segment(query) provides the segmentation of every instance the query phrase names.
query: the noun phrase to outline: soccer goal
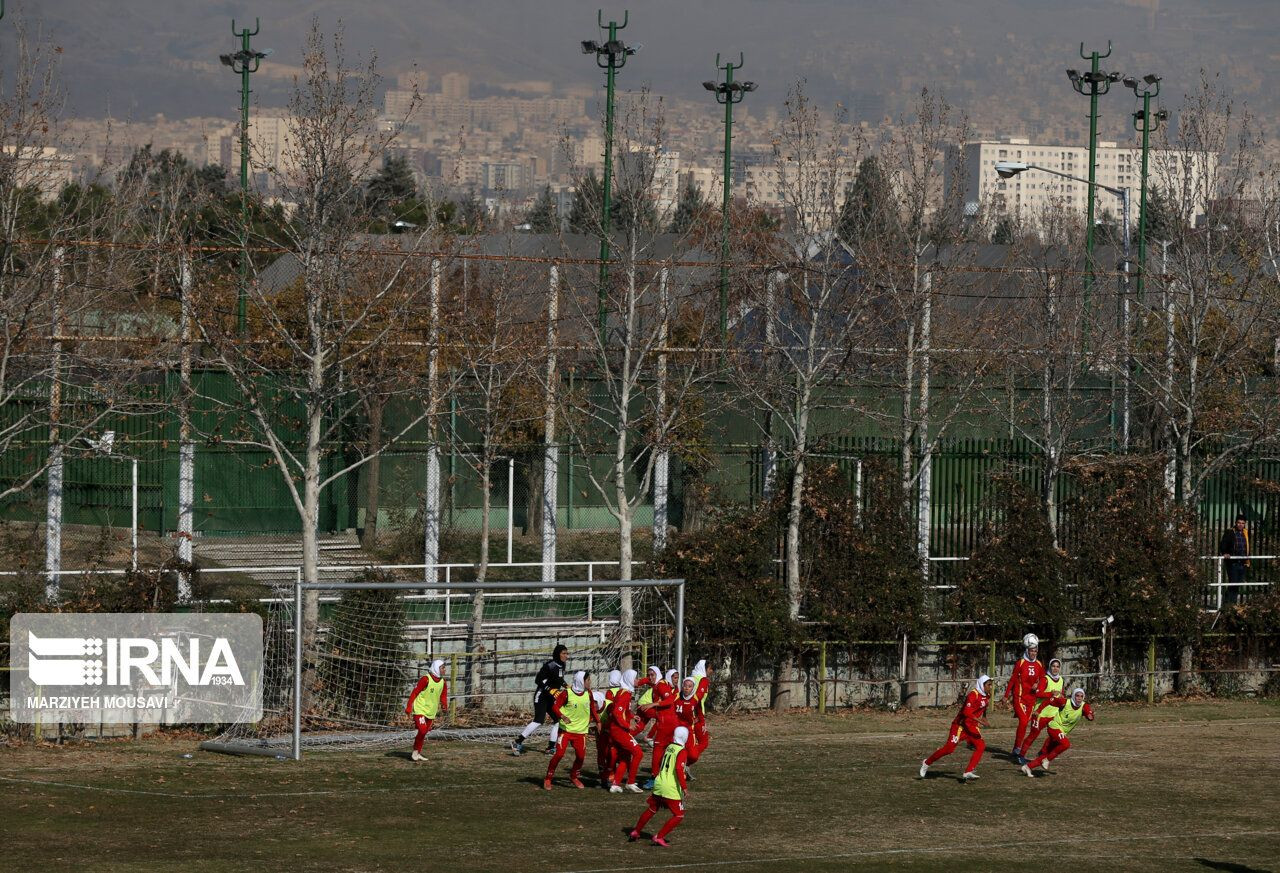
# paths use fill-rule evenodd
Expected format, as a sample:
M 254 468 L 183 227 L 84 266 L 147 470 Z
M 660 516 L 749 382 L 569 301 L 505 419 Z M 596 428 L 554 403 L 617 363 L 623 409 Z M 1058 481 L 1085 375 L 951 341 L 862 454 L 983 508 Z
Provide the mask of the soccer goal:
M 448 683 L 449 708 L 429 737 L 492 741 L 506 740 L 531 717 L 535 675 L 558 643 L 570 649 L 567 671 L 590 670 L 594 689 L 603 689 L 608 672 L 626 663 L 643 675 L 648 664 L 681 669 L 684 656 L 684 580 L 643 580 L 620 582 L 581 581 L 460 583 L 386 582 L 306 583 L 277 587 L 265 599 L 262 721 L 231 724 L 201 749 L 299 759 L 303 750 L 364 750 L 408 745 L 414 733 L 403 707 L 414 684 L 436 658 Z

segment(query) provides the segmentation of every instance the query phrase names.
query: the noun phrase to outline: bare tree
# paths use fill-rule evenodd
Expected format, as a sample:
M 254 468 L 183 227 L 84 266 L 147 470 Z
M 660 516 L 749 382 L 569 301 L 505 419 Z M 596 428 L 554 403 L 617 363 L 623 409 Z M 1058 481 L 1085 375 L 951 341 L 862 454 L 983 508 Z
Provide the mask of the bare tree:
M 834 233 L 844 190 L 851 179 L 855 159 L 844 146 L 849 137 L 842 118 L 827 119 L 797 85 L 787 100 L 787 115 L 774 142 L 775 175 L 789 224 L 779 235 L 779 270 L 766 272 L 763 297 L 754 301 L 752 316 L 745 321 L 733 367 L 737 387 L 771 422 L 770 434 L 788 474 L 784 575 L 790 619 L 799 620 L 803 606 L 801 516 L 808 461 L 818 444 L 818 411 L 829 401 L 828 390 L 840 385 L 857 361 L 855 349 L 866 345 L 874 317 L 865 286 L 857 281 L 852 261 Z M 775 709 L 789 705 L 792 658 L 787 655 L 778 665 L 774 694 Z
M 577 349 L 574 365 L 586 385 L 574 394 L 559 391 L 560 417 L 566 438 L 586 457 L 599 453 L 608 456 L 608 473 L 602 474 L 590 464 L 583 465 L 589 481 L 618 525 L 620 581 L 633 579 L 635 510 L 648 497 L 663 446 L 669 446 L 677 418 L 689 407 L 684 401 L 712 376 L 712 370 L 697 366 L 698 353 L 686 352 L 682 366 L 672 366 L 665 341 L 674 319 L 684 324 L 690 349 L 699 349 L 715 318 L 705 295 L 676 293 L 672 287 L 693 279 L 699 271 L 670 268 L 688 240 L 660 233 L 667 220 L 658 188 L 666 177 L 665 129 L 662 108 L 643 93 L 630 97 L 618 128 L 618 189 L 613 207 L 614 253 L 606 284 L 599 286 L 595 276 L 579 276 L 575 285 L 592 290 L 567 295 L 560 309 L 574 326 Z M 623 644 L 631 637 L 634 617 L 631 589 L 623 588 L 620 619 Z M 587 201 L 582 218 L 599 234 L 603 227 L 600 205 Z M 559 379 L 555 367 L 546 368 L 551 379 Z M 585 175 L 579 174 L 581 189 L 589 188 Z
M 1184 102 L 1170 146 L 1175 150 L 1155 162 L 1155 175 L 1183 218 L 1170 239 L 1154 247 L 1147 269 L 1154 296 L 1138 304 L 1144 311 L 1145 358 L 1136 387 L 1149 398 L 1166 456 L 1165 491 L 1186 505 L 1196 507 L 1207 481 L 1234 462 L 1260 450 L 1273 450 L 1280 439 L 1280 397 L 1260 384 L 1274 350 L 1274 314 L 1280 297 L 1268 252 L 1267 227 L 1231 209 L 1254 193 L 1261 142 L 1247 113 L 1240 113 L 1207 76 Z
M 528 423 L 538 420 L 541 411 L 537 393 L 532 391 L 539 324 L 520 318 L 520 304 L 525 295 L 522 271 L 505 262 L 499 268 L 483 271 L 472 282 L 464 310 L 459 312 L 455 329 L 459 347 L 456 363 L 461 376 L 455 390 L 460 400 L 457 412 L 478 438 L 478 443 L 458 442 L 456 451 L 478 476 L 481 495 L 481 518 L 476 583 L 484 583 L 489 576 L 493 469 L 498 461 L 510 455 Z M 485 615 L 485 590 L 477 589 L 472 596 L 472 614 L 468 626 L 465 695 L 471 705 L 480 705 L 484 649 L 480 641 Z
M 215 362 L 235 387 L 235 399 L 207 396 L 203 400 L 226 413 L 227 426 L 216 436 L 225 443 L 259 447 L 268 453 L 297 511 L 301 527 L 303 575 L 308 582 L 317 580 L 321 492 L 397 444 L 429 414 L 421 410 L 404 418 L 393 433 L 383 435 L 375 451 L 331 465 L 325 463 L 361 406 L 369 362 L 396 343 L 423 343 L 416 324 L 430 267 L 421 253 L 430 240 L 427 234 L 397 237 L 397 244 L 362 236 L 367 217 L 361 184 L 384 154 L 391 136 L 378 133 L 373 123 L 377 78 L 372 64 L 358 75 L 346 64 L 340 35 L 329 49 L 315 24 L 304 46 L 302 72 L 290 104 L 288 145 L 272 176 L 281 198 L 296 205 L 292 219 L 275 230 L 285 242 L 286 264 L 295 275 L 290 281 L 266 282 L 261 274 L 248 286 L 250 316 L 247 337 L 235 330 L 230 287 L 210 287 L 194 313 L 197 330 Z M 319 603 L 312 592 L 304 601 L 304 645 L 312 647 Z M 387 383 L 379 380 L 372 390 L 387 392 Z

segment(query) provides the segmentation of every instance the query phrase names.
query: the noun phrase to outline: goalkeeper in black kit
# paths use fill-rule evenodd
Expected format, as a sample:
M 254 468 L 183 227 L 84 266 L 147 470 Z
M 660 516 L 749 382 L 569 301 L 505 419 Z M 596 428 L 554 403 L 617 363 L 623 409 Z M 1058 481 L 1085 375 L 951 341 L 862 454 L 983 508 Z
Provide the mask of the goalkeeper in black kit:
M 545 751 L 550 754 L 555 751 L 559 730 L 558 718 L 553 709 L 556 696 L 565 685 L 565 667 L 569 654 L 566 646 L 558 644 L 554 649 L 551 657 L 540 669 L 535 679 L 534 703 L 534 718 L 511 743 L 510 747 L 512 754 L 519 756 L 524 750 L 524 741 L 528 738 L 543 724 L 548 722 L 552 724 L 549 742 Z

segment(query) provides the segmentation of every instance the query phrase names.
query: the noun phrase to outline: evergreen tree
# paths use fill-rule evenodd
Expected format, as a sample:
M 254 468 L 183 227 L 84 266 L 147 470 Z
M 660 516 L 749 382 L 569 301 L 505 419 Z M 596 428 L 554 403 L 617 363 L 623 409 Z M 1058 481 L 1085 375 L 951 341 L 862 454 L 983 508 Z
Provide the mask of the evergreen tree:
M 533 233 L 557 233 L 560 229 L 560 221 L 556 202 L 549 185 L 546 185 L 524 218 Z
M 1005 215 L 998 219 L 993 230 L 991 238 L 991 243 L 997 245 L 1011 245 L 1014 243 L 1016 236 L 1014 225 L 1012 220 L 1009 216 Z
M 891 183 L 875 155 L 861 159 L 854 181 L 848 186 L 837 224 L 837 233 L 846 243 L 856 250 L 870 243 L 889 243 L 898 226 L 897 209 Z
M 599 234 L 603 195 L 603 186 L 592 169 L 577 185 L 568 219 L 569 229 L 572 233 L 591 234 Z
M 454 218 L 455 225 L 458 233 L 465 234 L 474 234 L 482 232 L 488 224 L 489 214 L 473 187 L 464 198 L 458 201 Z
M 1012 475 L 997 477 L 989 516 L 996 520 L 983 526 L 976 546 L 948 601 L 948 611 L 956 621 L 979 623 L 981 631 L 1014 638 L 1031 629 L 1051 638 L 1061 638 L 1071 613 L 1064 586 L 1069 568 L 1064 555 L 1056 548 L 1046 511 L 1038 496 Z
M 709 210 L 709 205 L 701 191 L 690 177 L 682 189 L 670 227 L 670 233 L 682 235 L 689 233 L 701 222 L 706 220 Z
M 368 182 L 365 187 L 365 200 L 373 215 L 383 218 L 390 218 L 396 215 L 402 205 L 409 201 L 417 199 L 417 184 L 412 170 L 406 158 L 402 156 L 394 156 L 386 159 L 381 169 Z
M 1167 193 L 1160 188 L 1153 186 L 1148 193 L 1146 208 L 1146 238 L 1149 245 L 1163 241 L 1173 241 L 1178 238 L 1180 227 L 1185 223 L 1179 215 L 1176 207 Z

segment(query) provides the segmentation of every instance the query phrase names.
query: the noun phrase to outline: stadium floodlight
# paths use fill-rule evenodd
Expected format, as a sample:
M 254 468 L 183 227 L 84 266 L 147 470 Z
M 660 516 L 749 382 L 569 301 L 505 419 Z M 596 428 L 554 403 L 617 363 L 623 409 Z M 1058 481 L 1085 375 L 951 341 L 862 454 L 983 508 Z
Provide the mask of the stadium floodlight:
M 1148 74 L 1143 77 L 1143 81 L 1150 85 L 1154 85 L 1161 81 L 1161 77 L 1157 75 L 1153 74 Z
M 1088 156 L 1088 181 L 1085 249 L 1087 258 L 1083 299 L 1086 310 L 1094 281 L 1096 178 L 1098 134 L 1098 97 L 1108 93 L 1112 84 L 1121 81 L 1122 73 L 1100 70 L 1100 60 L 1111 56 L 1112 46 L 1109 40 L 1105 53 L 1096 50 L 1086 53 L 1084 43 L 1080 43 L 1079 54 L 1082 59 L 1090 61 L 1090 69 L 1084 73 L 1068 68 L 1067 73 L 1074 91 L 1090 99 Z M 1088 331 L 1082 330 L 1082 350 L 1088 350 Z
M 1017 175 L 1030 169 L 1030 165 L 1020 162 L 1014 162 L 1002 161 L 995 164 L 995 169 L 998 175 L 1003 179 L 1008 179 Z
M 599 340 L 604 346 L 607 333 L 607 296 L 609 284 L 609 267 L 612 226 L 612 192 L 615 89 L 617 72 L 625 66 L 628 58 L 635 55 L 640 46 L 629 46 L 618 37 L 618 32 L 626 27 L 629 21 L 629 12 L 624 11 L 623 22 L 611 21 L 605 25 L 602 9 L 597 12 L 597 26 L 608 35 L 603 43 L 596 40 L 581 40 L 583 54 L 594 55 L 599 68 L 606 72 L 605 134 L 600 225 L 599 284 L 597 310 Z
M 719 334 L 722 349 L 727 346 L 729 296 L 728 292 L 729 278 L 728 262 L 729 256 L 730 212 L 732 177 L 732 149 L 733 105 L 742 101 L 746 93 L 757 89 L 754 82 L 739 82 L 734 80 L 734 72 L 744 65 L 744 56 L 740 51 L 738 63 L 727 61 L 722 64 L 720 53 L 716 57 L 716 68 L 725 74 L 722 82 L 704 82 L 702 87 L 715 94 L 717 102 L 724 106 L 724 160 L 722 180 L 722 228 L 719 297 Z

